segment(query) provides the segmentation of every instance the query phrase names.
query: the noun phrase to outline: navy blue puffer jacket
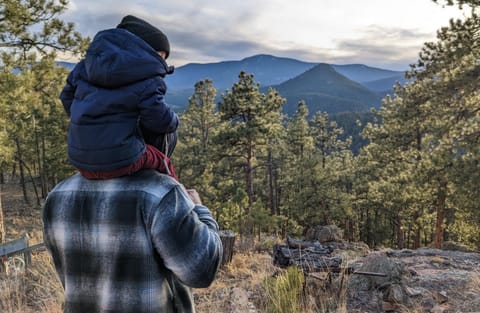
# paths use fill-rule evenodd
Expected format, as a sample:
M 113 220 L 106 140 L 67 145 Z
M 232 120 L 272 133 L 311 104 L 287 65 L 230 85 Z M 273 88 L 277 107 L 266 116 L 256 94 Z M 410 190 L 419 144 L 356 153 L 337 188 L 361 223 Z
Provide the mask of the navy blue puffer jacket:
M 176 131 L 179 122 L 177 115 L 163 100 L 167 89 L 163 79 L 168 72 L 167 64 L 148 43 L 126 30 L 117 28 L 101 31 L 96 35 L 87 51 L 85 59 L 79 62 L 68 76 L 66 84 L 60 96 L 65 109 L 70 118 L 70 124 L 68 138 L 68 156 L 71 163 L 78 168 L 89 170 L 110 170 L 126 166 L 135 162 L 145 152 L 145 144 L 139 129 L 145 128 L 154 133 L 164 133 Z

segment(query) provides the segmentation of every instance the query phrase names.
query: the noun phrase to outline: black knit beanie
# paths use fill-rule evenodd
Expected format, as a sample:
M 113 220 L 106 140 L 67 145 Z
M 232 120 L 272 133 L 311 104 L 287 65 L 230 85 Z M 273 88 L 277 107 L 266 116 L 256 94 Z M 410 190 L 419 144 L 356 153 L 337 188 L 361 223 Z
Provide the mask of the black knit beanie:
M 168 58 L 170 51 L 170 47 L 168 39 L 166 35 L 161 31 L 157 28 L 145 21 L 141 19 L 131 15 L 126 15 L 121 21 L 117 28 L 121 28 L 126 30 L 136 35 L 141 38 L 157 51 L 166 51 L 166 58 Z

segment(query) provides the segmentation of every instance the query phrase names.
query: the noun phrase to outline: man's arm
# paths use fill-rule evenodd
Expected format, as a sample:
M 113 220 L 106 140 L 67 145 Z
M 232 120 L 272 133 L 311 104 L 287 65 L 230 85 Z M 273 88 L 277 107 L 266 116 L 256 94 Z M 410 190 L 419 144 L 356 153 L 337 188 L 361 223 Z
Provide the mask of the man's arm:
M 162 199 L 160 206 L 154 214 L 151 226 L 152 240 L 157 251 L 163 260 L 166 267 L 173 272 L 180 281 L 190 287 L 199 288 L 208 287 L 213 281 L 220 264 L 222 253 L 222 246 L 218 231 L 218 226 L 207 207 L 194 203 L 186 192 L 181 186 L 176 186 Z

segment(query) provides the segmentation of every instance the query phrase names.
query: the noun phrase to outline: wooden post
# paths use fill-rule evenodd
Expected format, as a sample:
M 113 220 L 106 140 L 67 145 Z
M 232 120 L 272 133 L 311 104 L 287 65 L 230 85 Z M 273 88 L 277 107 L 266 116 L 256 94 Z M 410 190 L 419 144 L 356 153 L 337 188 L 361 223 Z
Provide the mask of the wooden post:
M 9 257 L 18 254 L 22 253 L 24 257 L 25 269 L 31 262 L 31 251 L 28 247 L 28 235 L 26 234 L 20 238 L 0 245 L 0 257 L 4 262 L 4 268 L 1 269 L 8 273 L 8 266 L 5 261 L 7 261 Z
M 31 262 L 31 250 L 27 249 L 29 246 L 29 237 L 27 233 L 23 236 L 24 243 L 26 247 L 24 248 L 26 248 L 23 253 L 25 265 L 25 269 L 30 266 Z
M 222 261 L 221 265 L 223 266 L 228 263 L 230 263 L 233 257 L 235 239 L 235 235 L 232 231 L 228 230 L 223 230 L 219 232 L 223 247 L 223 252 Z

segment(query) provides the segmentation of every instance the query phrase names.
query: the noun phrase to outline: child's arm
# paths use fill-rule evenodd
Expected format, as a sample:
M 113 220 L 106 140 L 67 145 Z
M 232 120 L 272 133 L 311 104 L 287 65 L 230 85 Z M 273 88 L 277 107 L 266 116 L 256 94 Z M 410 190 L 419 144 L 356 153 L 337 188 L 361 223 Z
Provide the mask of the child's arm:
M 73 81 L 73 74 L 74 70 L 72 70 L 68 76 L 67 79 L 66 83 L 60 95 L 60 99 L 68 116 L 70 117 L 70 111 L 71 105 L 73 101 L 76 87 L 74 86 Z
M 153 83 L 146 87 L 142 95 L 139 106 L 140 112 L 140 122 L 142 126 L 153 132 L 161 134 L 173 132 L 178 128 L 179 120 L 177 114 L 165 103 L 164 98 L 167 88 L 163 80 L 159 77 L 154 79 Z

